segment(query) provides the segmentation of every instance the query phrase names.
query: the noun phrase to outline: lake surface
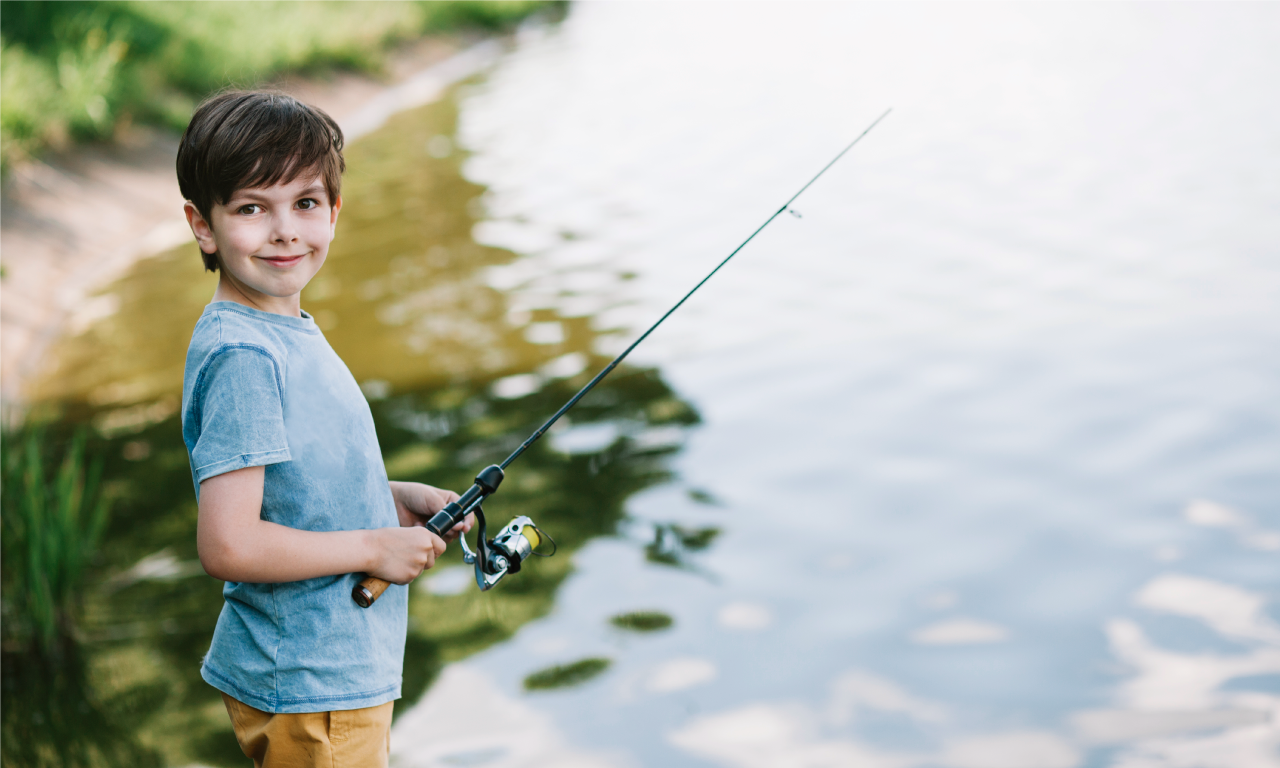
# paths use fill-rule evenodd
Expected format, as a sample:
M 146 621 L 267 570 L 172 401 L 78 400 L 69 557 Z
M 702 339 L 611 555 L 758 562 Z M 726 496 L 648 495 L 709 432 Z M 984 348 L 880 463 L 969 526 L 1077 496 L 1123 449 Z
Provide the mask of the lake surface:
M 483 596 L 455 564 L 415 587 L 406 697 L 392 739 L 397 766 L 887 766 L 1021 768 L 1280 765 L 1280 96 L 1280 5 L 842 5 L 808 4 L 577 4 L 561 24 L 527 29 L 492 71 L 353 144 L 335 252 L 303 298 L 370 397 L 392 475 L 463 488 L 474 471 L 498 459 L 732 249 L 888 106 L 894 112 L 711 281 L 530 456 L 513 465 L 489 516 L 532 514 L 564 547 Z M 194 505 L 174 413 L 186 340 L 212 285 L 191 248 L 144 262 L 105 295 L 61 348 L 40 391 L 70 419 L 91 420 L 108 439 L 117 496 L 90 668 L 92 681 L 123 691 L 169 679 L 168 693 L 153 693 L 139 740 L 171 761 L 235 764 L 222 715 L 194 674 L 219 604 L 218 584 L 192 570 Z M 641 633 L 610 620 L 637 611 L 670 617 L 671 626 Z

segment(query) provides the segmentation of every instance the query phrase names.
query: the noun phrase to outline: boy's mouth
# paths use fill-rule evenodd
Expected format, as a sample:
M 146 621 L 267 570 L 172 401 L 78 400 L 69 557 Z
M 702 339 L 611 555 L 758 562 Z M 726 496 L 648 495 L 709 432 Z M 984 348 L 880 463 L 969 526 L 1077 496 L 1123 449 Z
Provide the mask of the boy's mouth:
M 265 262 L 273 266 L 281 268 L 290 267 L 299 263 L 307 254 L 298 254 L 300 255 L 269 257 L 257 257 Z

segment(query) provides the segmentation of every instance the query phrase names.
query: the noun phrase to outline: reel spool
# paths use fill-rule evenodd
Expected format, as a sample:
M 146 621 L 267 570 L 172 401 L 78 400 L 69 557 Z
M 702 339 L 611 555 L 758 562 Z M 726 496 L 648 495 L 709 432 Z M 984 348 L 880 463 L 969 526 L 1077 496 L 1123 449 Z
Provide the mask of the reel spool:
M 508 523 L 495 537 L 486 542 L 483 510 L 478 505 L 475 510 L 480 527 L 477 551 L 472 551 L 467 544 L 465 536 L 459 538 L 463 553 L 464 562 L 474 565 L 476 583 L 483 592 L 489 590 L 507 574 L 519 572 L 522 563 L 531 556 L 548 557 L 555 554 L 555 542 L 527 516 L 518 516 Z M 551 542 L 553 549 L 548 554 L 536 551 L 544 540 Z

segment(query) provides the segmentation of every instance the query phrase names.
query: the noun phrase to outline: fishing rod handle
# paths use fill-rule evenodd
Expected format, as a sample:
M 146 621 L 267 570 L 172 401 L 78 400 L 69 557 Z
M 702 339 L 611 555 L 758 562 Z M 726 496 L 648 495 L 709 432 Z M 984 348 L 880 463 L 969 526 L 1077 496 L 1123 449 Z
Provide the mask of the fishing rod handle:
M 503 470 L 496 465 L 491 465 L 480 472 L 471 488 L 457 500 L 448 504 L 428 520 L 424 525 L 430 532 L 443 538 L 444 532 L 449 531 L 464 520 L 468 514 L 488 496 L 496 491 L 504 476 Z M 352 591 L 353 600 L 362 608 L 369 608 L 385 591 L 391 582 L 372 576 L 367 576 Z
M 357 605 L 362 608 L 369 608 L 385 591 L 391 585 L 388 581 L 372 576 L 367 576 L 353 589 L 352 596 Z
M 353 600 L 362 608 L 369 608 L 384 592 L 390 586 L 390 582 L 374 576 L 367 576 L 352 591 Z M 453 501 L 424 524 L 427 529 L 438 536 L 442 536 L 443 532 L 453 527 L 451 523 L 454 511 L 448 507 L 456 507 L 460 510 L 466 509 Z M 458 519 L 466 516 L 464 512 Z
M 369 608 L 385 591 L 390 586 L 390 582 L 374 576 L 367 576 L 352 591 L 353 600 L 362 608 Z M 452 518 L 451 511 L 447 508 L 458 506 L 457 502 L 453 502 L 430 519 L 423 525 L 432 533 L 442 537 L 442 525 L 448 525 L 443 530 L 447 530 L 453 526 L 447 524 Z

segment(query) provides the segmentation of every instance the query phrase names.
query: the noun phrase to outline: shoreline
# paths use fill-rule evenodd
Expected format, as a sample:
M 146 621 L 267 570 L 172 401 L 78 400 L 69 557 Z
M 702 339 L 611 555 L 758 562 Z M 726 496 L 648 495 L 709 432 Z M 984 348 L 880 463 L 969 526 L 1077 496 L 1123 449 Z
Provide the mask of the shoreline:
M 49 348 L 65 333 L 78 333 L 114 311 L 114 304 L 90 299 L 141 261 L 193 240 L 182 212 L 183 200 L 174 174 L 178 136 L 149 128 L 131 128 L 110 145 L 88 146 L 14 166 L 0 196 L 0 248 L 4 273 L 0 281 L 0 397 L 6 421 L 20 419 L 25 406 L 24 386 L 41 371 Z M 348 144 L 379 127 L 391 114 L 434 101 L 450 86 L 493 65 L 505 49 L 507 37 L 428 36 L 389 53 L 386 80 L 342 71 L 324 79 L 288 77 L 265 84 L 325 110 L 341 125 Z

